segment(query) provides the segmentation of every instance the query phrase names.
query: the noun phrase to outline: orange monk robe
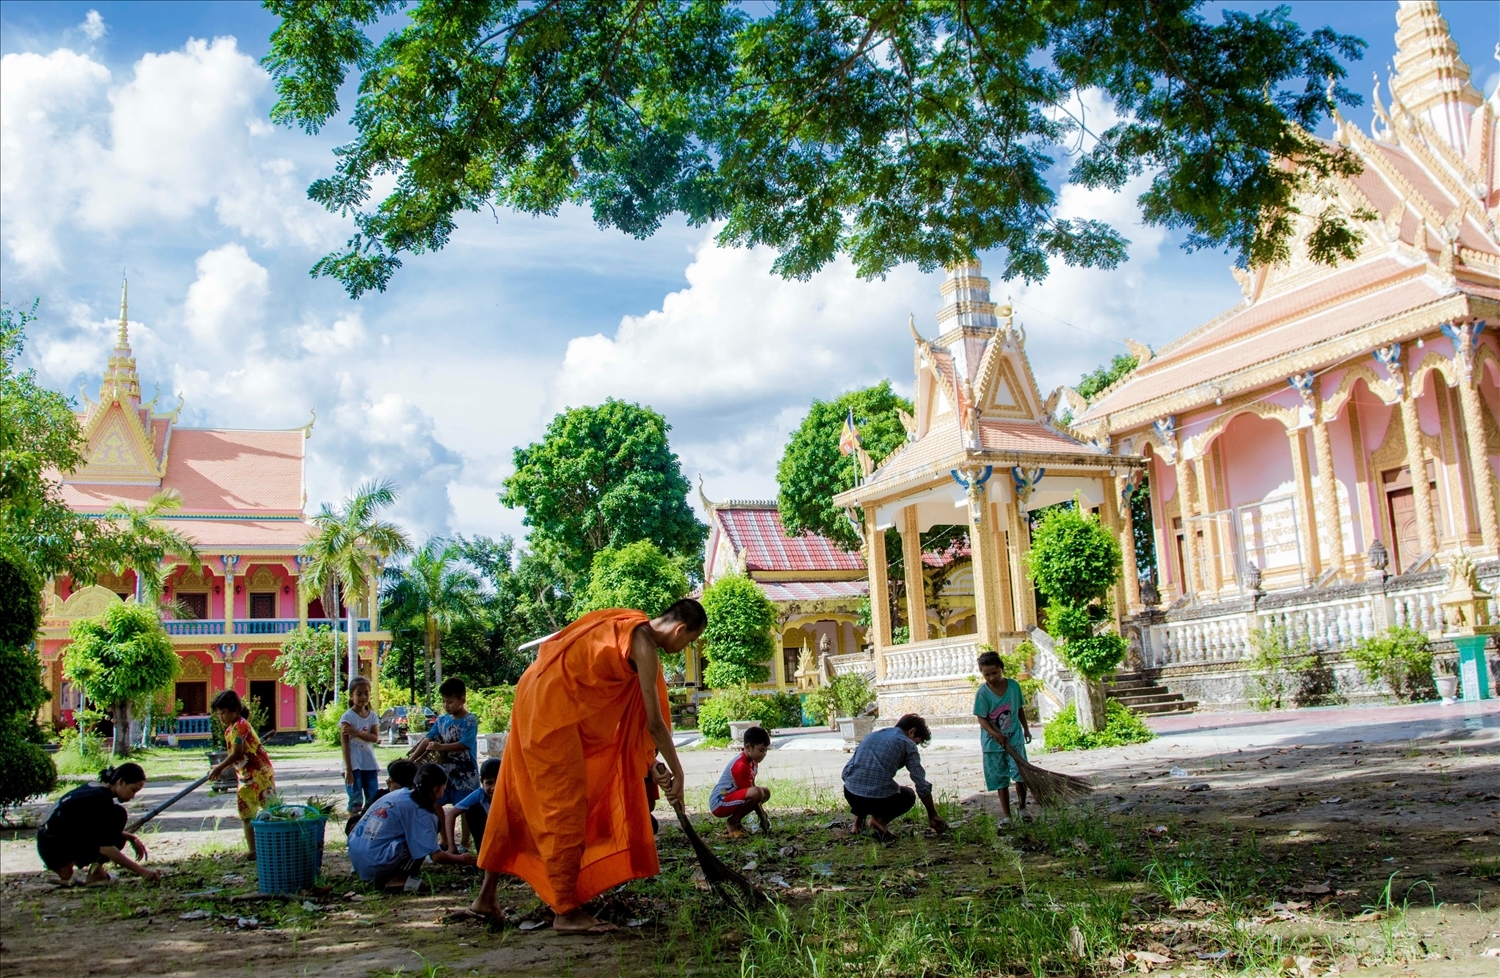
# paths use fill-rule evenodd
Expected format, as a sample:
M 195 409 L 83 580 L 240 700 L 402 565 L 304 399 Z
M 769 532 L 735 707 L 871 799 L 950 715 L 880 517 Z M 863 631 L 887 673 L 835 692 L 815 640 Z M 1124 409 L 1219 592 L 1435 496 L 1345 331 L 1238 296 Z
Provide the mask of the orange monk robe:
M 640 681 L 630 659 L 632 633 L 649 619 L 640 612 L 614 609 L 589 613 L 540 646 L 538 657 L 517 682 L 512 722 L 478 860 L 480 867 L 521 877 L 558 913 L 566 913 L 623 882 L 658 874 L 659 862 L 643 785 L 657 753 L 648 731 Z M 658 695 L 664 719 L 671 717 L 666 684 L 658 669 Z

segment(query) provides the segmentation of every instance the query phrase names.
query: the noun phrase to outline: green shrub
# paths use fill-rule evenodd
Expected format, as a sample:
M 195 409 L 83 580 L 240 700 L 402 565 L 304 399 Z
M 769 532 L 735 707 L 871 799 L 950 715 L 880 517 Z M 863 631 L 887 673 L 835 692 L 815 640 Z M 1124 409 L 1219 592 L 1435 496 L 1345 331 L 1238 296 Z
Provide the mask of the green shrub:
M 339 728 L 340 718 L 348 708 L 347 693 L 341 693 L 337 699 L 328 703 L 315 717 L 313 730 L 316 741 L 327 746 L 340 746 L 340 732 Z M 223 750 L 222 731 L 218 733 L 218 745 L 216 749 Z M 251 703 L 252 723 L 255 706 Z M 218 723 L 216 714 L 213 722 Z
M 837 675 L 831 682 L 819 687 L 807 696 L 806 707 L 808 713 L 826 725 L 832 726 L 837 718 L 855 716 L 864 712 L 875 700 L 875 691 L 869 680 L 863 673 L 856 672 Z
M 1032 704 L 1043 685 L 1042 680 L 1030 676 L 1029 671 L 1039 650 L 1028 638 L 1020 642 L 1008 652 L 999 652 L 1006 676 L 1016 680 L 1020 686 L 1025 704 Z M 994 651 L 988 644 L 981 644 L 980 651 Z M 979 680 L 975 677 L 976 687 Z
M 801 727 L 803 723 L 803 704 L 802 695 L 794 692 L 779 692 L 769 697 L 775 707 L 779 716 L 779 721 L 774 726 L 781 727 Z
M 1436 694 L 1432 677 L 1433 654 L 1428 639 L 1421 633 L 1408 627 L 1390 627 L 1382 634 L 1361 641 L 1351 650 L 1350 656 L 1368 681 L 1382 683 L 1393 696 L 1408 702 L 1434 698 Z
M 509 731 L 515 695 L 515 686 L 504 685 L 482 691 L 479 704 L 474 704 L 471 692 L 470 709 L 477 714 L 481 733 L 500 733 Z
M 705 590 L 702 600 L 708 621 L 703 637 L 705 654 L 710 662 L 704 672 L 704 681 L 712 688 L 725 688 L 742 684 L 765 682 L 769 674 L 766 664 L 774 652 L 774 641 L 771 633 L 776 617 L 776 608 L 753 581 L 742 575 L 732 575 L 720 579 Z
M 768 729 L 780 725 L 781 712 L 770 696 L 755 695 L 746 685 L 741 684 L 723 690 L 710 699 L 699 704 L 698 712 L 698 729 L 704 737 L 718 739 L 730 736 L 729 722 L 734 721 L 755 721 Z
M 1049 751 L 1081 750 L 1141 743 L 1154 739 L 1155 735 L 1140 717 L 1114 699 L 1106 702 L 1106 723 L 1104 729 L 1087 735 L 1078 726 L 1074 704 L 1070 704 L 1044 726 L 1045 745 Z
M 640 540 L 621 547 L 606 547 L 594 555 L 579 614 L 606 608 L 627 608 L 640 610 L 653 618 L 661 614 L 674 602 L 688 593 L 690 585 L 680 560 L 667 556 L 651 540 Z
M 19 804 L 32 797 L 45 794 L 56 786 L 57 772 L 54 763 L 42 747 L 17 730 L 0 730 L 0 796 L 0 810 Z

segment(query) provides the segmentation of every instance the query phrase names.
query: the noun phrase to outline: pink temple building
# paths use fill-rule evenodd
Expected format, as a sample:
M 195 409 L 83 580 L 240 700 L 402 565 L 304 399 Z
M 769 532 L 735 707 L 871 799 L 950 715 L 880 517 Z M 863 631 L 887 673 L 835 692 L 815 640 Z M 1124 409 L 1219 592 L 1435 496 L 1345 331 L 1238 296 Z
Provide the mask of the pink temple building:
M 1156 562 L 1127 575 L 1125 606 L 1140 648 L 1141 664 L 1207 702 L 1240 702 L 1249 634 L 1271 625 L 1283 626 L 1338 663 L 1342 649 L 1393 624 L 1441 633 L 1446 570 L 1462 557 L 1492 591 L 1500 572 L 1496 469 L 1500 456 L 1500 344 L 1495 328 L 1500 310 L 1500 94 L 1482 99 L 1435 3 L 1402 1 L 1397 16 L 1397 51 L 1384 102 L 1377 86 L 1371 132 L 1339 116 L 1332 142 L 1356 156 L 1363 172 L 1331 181 L 1331 196 L 1298 202 L 1305 216 L 1335 206 L 1364 237 L 1357 256 L 1334 267 L 1311 263 L 1300 239 L 1285 264 L 1235 271 L 1244 301 L 1156 351 L 1132 343 L 1139 365 L 1080 412 L 1071 427 L 1078 436 L 1147 462 Z M 1136 557 L 1128 532 L 1121 535 L 1132 571 Z
M 283 636 L 302 624 L 338 626 L 320 600 L 305 601 L 299 592 L 300 551 L 312 531 L 305 517 L 305 445 L 313 425 L 286 430 L 187 427 L 178 423 L 179 408 L 162 414 L 153 401 L 143 403 L 136 365 L 129 343 L 125 298 L 123 293 L 118 337 L 95 401 L 87 399 L 79 418 L 86 447 L 84 466 L 60 478 L 64 500 L 76 511 L 100 515 L 117 503 L 140 506 L 161 490 L 179 493 L 182 507 L 160 518 L 194 543 L 202 559 L 200 571 L 180 562 L 165 569 L 164 598 L 176 604 L 177 616 L 163 612 L 164 624 L 182 661 L 175 696 L 181 704 L 180 733 L 207 736 L 207 707 L 214 694 L 228 687 L 263 704 L 273 730 L 289 733 L 307 730 L 306 690 L 282 683 L 276 661 Z M 80 699 L 61 674 L 71 620 L 99 615 L 112 603 L 137 600 L 135 572 L 121 574 L 101 573 L 95 585 L 81 587 L 65 576 L 49 583 L 39 649 L 52 698 L 43 718 L 69 723 Z M 377 601 L 356 610 L 362 673 L 378 677 L 378 654 L 391 640 L 379 627 Z

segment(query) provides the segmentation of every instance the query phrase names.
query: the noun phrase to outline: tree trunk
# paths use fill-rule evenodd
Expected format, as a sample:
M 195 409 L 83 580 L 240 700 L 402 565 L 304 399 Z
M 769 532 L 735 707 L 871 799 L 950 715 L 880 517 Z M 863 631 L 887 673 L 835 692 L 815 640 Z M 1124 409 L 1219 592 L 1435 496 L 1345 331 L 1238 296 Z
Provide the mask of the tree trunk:
M 352 600 L 346 595 L 345 602 L 349 632 L 348 641 L 348 680 L 351 685 L 355 677 L 359 675 L 359 670 L 357 644 L 357 627 L 356 610 Z
M 434 657 L 435 683 L 439 689 L 441 687 L 443 680 L 441 656 L 441 640 L 440 636 L 435 636 L 433 649 Z
M 1103 684 L 1098 680 L 1079 675 L 1074 679 L 1074 692 L 1075 712 L 1079 729 L 1087 734 L 1102 730 L 1106 723 L 1106 713 L 1105 708 L 1106 698 Z
M 332 679 L 332 702 L 337 703 L 339 698 L 339 682 L 340 670 L 337 632 L 339 617 L 338 613 L 339 599 L 341 590 L 336 579 L 330 584 L 332 603 L 330 607 L 325 609 L 325 613 L 329 619 L 332 626 L 332 635 L 334 642 L 333 653 L 331 657 Z
M 424 681 L 426 685 L 425 700 L 427 705 L 431 705 L 434 686 L 432 679 L 432 667 L 436 641 L 436 622 L 428 615 L 425 621 L 426 626 L 424 640 Z
M 113 712 L 114 732 L 112 753 L 117 757 L 129 757 L 131 748 L 129 734 L 130 710 L 128 701 L 115 705 Z

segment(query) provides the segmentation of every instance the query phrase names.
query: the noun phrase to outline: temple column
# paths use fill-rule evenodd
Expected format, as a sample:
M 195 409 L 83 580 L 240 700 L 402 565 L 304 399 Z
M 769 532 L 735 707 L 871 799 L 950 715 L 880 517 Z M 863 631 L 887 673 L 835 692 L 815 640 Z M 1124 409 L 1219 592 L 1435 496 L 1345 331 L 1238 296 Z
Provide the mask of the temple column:
M 224 594 L 224 635 L 230 638 L 234 633 L 235 570 L 240 559 L 238 555 L 226 555 L 220 558 L 225 573 Z
M 1326 423 L 1321 416 L 1321 406 L 1315 404 L 1312 431 L 1313 444 L 1319 478 L 1319 483 L 1316 490 L 1316 504 L 1319 523 L 1329 534 L 1331 543 L 1328 554 L 1322 554 L 1325 570 L 1342 571 L 1344 561 L 1342 523 L 1338 507 L 1331 441 Z
M 877 681 L 883 680 L 885 675 L 885 651 L 891 644 L 891 624 L 889 610 L 888 573 L 884 532 L 876 528 L 876 512 L 874 507 L 864 507 L 865 556 L 869 573 L 869 592 L 871 615 L 871 624 L 868 635 L 873 649 L 875 670 Z
M 1454 361 L 1458 369 L 1460 404 L 1464 420 L 1464 433 L 1476 509 L 1479 519 L 1482 542 L 1487 553 L 1494 554 L 1500 547 L 1500 525 L 1497 521 L 1495 483 L 1487 452 L 1479 387 L 1482 371 L 1473 369 L 1478 338 L 1473 321 L 1453 323 Z
M 1412 484 L 1414 507 L 1419 538 L 1424 555 L 1435 553 L 1437 548 L 1437 535 L 1423 448 L 1417 402 L 1408 384 L 1404 388 L 1399 407 L 1406 446 L 1407 465 Z
M 1203 541 L 1206 552 L 1204 556 L 1204 571 L 1201 575 L 1203 588 L 1217 596 L 1223 589 L 1223 566 L 1217 519 L 1199 521 L 1203 531 Z M 1195 474 L 1195 510 L 1205 517 L 1213 511 L 1210 490 L 1213 483 L 1210 457 L 1206 452 L 1192 461 Z
M 1315 509 L 1313 485 L 1307 457 L 1306 430 L 1302 428 L 1292 428 L 1287 430 L 1290 452 L 1293 466 L 1296 500 L 1302 539 L 1308 541 L 1301 554 L 1311 578 L 1310 583 L 1316 583 L 1321 576 L 1322 566 L 1319 553 L 1318 520 Z
M 1017 582 L 1018 604 L 1017 631 L 1028 630 L 1038 624 L 1039 618 L 1036 606 L 1036 590 L 1024 563 L 1024 555 L 1028 554 L 1031 546 L 1030 526 L 1027 514 L 1019 505 L 1012 508 L 1016 511 L 1015 528 L 1016 537 L 1014 542 L 1017 571 L 1015 578 Z
M 998 649 L 998 626 L 1000 618 L 995 588 L 998 576 L 998 550 L 984 483 L 979 481 L 978 472 L 965 472 L 968 483 L 966 490 L 970 520 L 969 533 L 975 597 L 976 630 L 980 641 Z
M 308 620 L 308 603 L 301 587 L 302 575 L 309 560 L 299 555 L 295 559 L 298 572 L 298 579 L 294 591 L 299 628 L 306 629 Z
M 901 533 L 910 641 L 915 642 L 925 641 L 929 638 L 920 533 L 916 506 L 909 506 L 902 510 L 902 526 Z
M 1183 531 L 1182 552 L 1184 572 L 1181 586 L 1186 595 L 1197 595 L 1201 588 L 1199 577 L 1199 555 L 1197 543 L 1197 528 L 1192 519 L 1196 514 L 1195 497 L 1195 482 L 1193 466 L 1179 454 L 1175 467 L 1180 517 Z
M 1009 542 L 1013 538 L 1001 530 L 1003 524 L 999 514 L 1000 506 L 991 502 L 990 511 L 991 523 L 997 556 L 996 565 L 996 592 L 1000 631 L 1007 633 L 1018 631 L 1016 623 L 1014 595 L 1014 581 L 1018 579 L 1012 572 L 1011 562 L 1013 555 Z
M 1137 612 L 1141 605 L 1138 566 L 1134 537 L 1133 514 L 1124 492 L 1130 484 L 1130 475 L 1117 478 L 1106 484 L 1106 496 L 1111 497 L 1110 490 L 1114 490 L 1109 504 L 1118 510 L 1117 528 L 1122 554 L 1123 605 L 1120 610 L 1121 616 Z

